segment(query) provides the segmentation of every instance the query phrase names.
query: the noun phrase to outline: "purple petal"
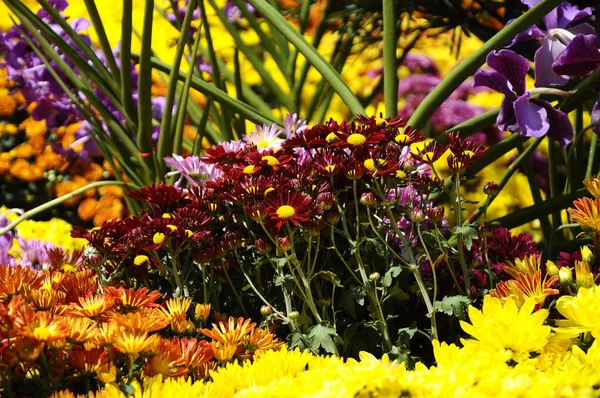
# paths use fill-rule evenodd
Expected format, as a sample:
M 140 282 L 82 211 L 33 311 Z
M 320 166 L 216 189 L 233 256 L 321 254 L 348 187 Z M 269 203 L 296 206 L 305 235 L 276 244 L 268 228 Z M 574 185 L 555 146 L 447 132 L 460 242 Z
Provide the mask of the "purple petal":
M 600 51 L 596 45 L 596 35 L 577 35 L 567 46 L 552 65 L 552 70 L 558 74 L 572 76 L 585 76 L 597 68 L 600 63 Z
M 517 34 L 510 44 L 507 47 L 509 48 L 517 43 L 524 41 L 531 40 L 542 37 L 547 36 L 537 25 L 533 25 L 525 30 Z M 508 21 L 505 26 L 507 26 L 515 20 L 513 19 Z
M 567 2 L 563 2 L 557 9 L 558 18 L 557 21 L 557 28 L 566 28 L 568 25 L 581 19 L 592 15 L 593 10 L 590 6 L 580 10 L 578 7 Z
M 45 97 L 40 97 L 37 101 L 37 105 L 33 111 L 32 114 L 33 119 L 39 121 L 50 118 L 50 117 L 54 112 L 54 107 L 52 101 Z
M 514 107 L 515 115 L 521 131 L 520 134 L 527 137 L 542 137 L 547 133 L 550 127 L 548 120 L 548 114 L 546 109 L 538 104 L 536 104 L 529 100 L 529 93 L 526 94 L 518 98 L 514 103 Z
M 504 131 L 521 132 L 518 124 L 516 119 L 513 104 L 517 97 L 513 93 L 511 97 L 507 96 L 504 99 L 501 105 L 499 113 L 497 120 L 498 127 Z
M 561 111 L 557 110 L 548 102 L 538 99 L 531 99 L 530 102 L 544 108 L 547 114 L 547 120 L 549 124 L 549 128 L 547 132 L 547 135 L 558 142 L 564 148 L 573 140 L 574 132 L 573 127 L 567 115 Z
M 569 78 L 565 76 L 557 75 L 552 69 L 553 63 L 564 50 L 566 46 L 557 40 L 552 40 L 548 38 L 541 39 L 541 47 L 536 51 L 534 59 L 535 83 L 535 87 L 547 87 L 551 85 L 562 85 L 568 82 Z
M 513 94 L 512 86 L 505 76 L 498 72 L 491 70 L 487 69 L 485 70 L 481 70 L 474 74 L 473 87 L 484 86 L 490 88 L 494 90 L 502 93 L 506 95 Z
M 510 50 L 501 50 L 498 52 L 493 52 L 489 53 L 486 59 L 487 65 L 501 74 L 511 83 L 513 90 L 517 95 L 522 95 L 526 90 L 525 78 L 530 66 L 530 62 L 525 58 Z

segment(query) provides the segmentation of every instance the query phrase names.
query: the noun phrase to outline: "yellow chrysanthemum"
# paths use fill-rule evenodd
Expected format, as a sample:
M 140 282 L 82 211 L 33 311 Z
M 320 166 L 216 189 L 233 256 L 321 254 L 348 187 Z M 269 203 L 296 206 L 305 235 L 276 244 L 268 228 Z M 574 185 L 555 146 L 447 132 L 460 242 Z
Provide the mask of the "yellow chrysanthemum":
M 560 314 L 567 318 L 566 320 L 560 320 L 556 321 L 558 327 L 556 331 L 576 334 L 586 332 L 590 332 L 594 338 L 600 338 L 600 287 L 594 286 L 590 288 L 581 287 L 575 297 L 571 296 L 563 296 L 558 299 L 556 307 Z
M 529 357 L 529 353 L 539 351 L 547 344 L 551 334 L 550 326 L 544 326 L 544 322 L 548 315 L 548 310 L 541 310 L 533 312 L 536 302 L 530 299 L 519 309 L 515 302 L 510 298 L 503 300 L 485 295 L 483 307 L 481 311 L 471 306 L 468 311 L 471 324 L 461 321 L 461 326 L 465 332 L 471 335 L 482 344 L 499 351 L 510 350 L 515 360 L 520 361 Z

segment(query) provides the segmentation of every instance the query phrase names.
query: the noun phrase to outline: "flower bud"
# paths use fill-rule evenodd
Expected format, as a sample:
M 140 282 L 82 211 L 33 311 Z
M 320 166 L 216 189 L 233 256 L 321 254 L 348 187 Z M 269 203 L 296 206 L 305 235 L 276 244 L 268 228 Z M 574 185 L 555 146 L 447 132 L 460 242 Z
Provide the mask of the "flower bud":
M 203 322 L 207 319 L 210 313 L 211 308 L 211 304 L 197 304 L 195 308 L 194 317 L 196 321 Z
M 332 302 L 330 297 L 322 297 L 318 302 L 319 305 L 324 308 L 327 307 L 331 306 L 331 304 Z
M 546 272 L 548 276 L 552 276 L 559 275 L 559 269 L 554 262 L 551 261 L 547 261 L 546 264 Z
M 493 231 L 492 227 L 488 224 L 482 224 L 478 229 L 479 236 L 482 238 L 488 238 L 492 236 L 493 235 Z
M 485 183 L 484 188 L 483 190 L 486 195 L 492 196 L 496 196 L 499 192 L 500 189 L 498 184 L 494 182 L 489 182 Z
M 415 161 L 411 158 L 410 158 L 403 162 L 402 166 L 403 170 L 407 173 L 411 173 L 416 171 L 418 166 Z
M 360 199 L 360 203 L 366 206 L 372 206 L 376 204 L 377 200 L 375 196 L 372 192 L 367 192 L 369 193 L 364 193 L 362 194 Z
M 286 252 L 291 249 L 292 245 L 291 239 L 290 238 L 286 236 L 287 237 L 282 237 L 277 239 L 277 249 L 281 251 L 282 252 Z
M 288 314 L 288 318 L 293 321 L 295 321 L 299 319 L 300 317 L 300 313 L 297 311 L 293 311 Z
M 425 221 L 426 217 L 425 213 L 420 209 L 416 208 L 415 207 L 412 211 L 411 215 L 413 222 L 419 223 L 423 223 Z
M 559 280 L 561 285 L 566 286 L 570 285 L 573 281 L 572 269 L 569 267 L 563 267 L 559 269 L 559 274 L 558 272 Z
M 255 247 L 259 254 L 266 255 L 272 250 L 272 245 L 267 241 L 261 238 L 258 238 L 255 242 Z
M 369 280 L 373 282 L 377 282 L 381 277 L 380 273 L 376 272 L 374 272 L 369 275 Z
M 590 264 L 592 264 L 594 261 L 594 255 L 592 251 L 590 250 L 588 246 L 584 246 L 580 248 L 580 251 L 582 256 L 582 260 Z
M 334 197 L 333 193 L 329 192 L 324 192 L 317 195 L 316 202 L 321 205 L 324 211 L 330 210 L 333 206 L 334 202 Z
M 334 224 L 338 223 L 340 219 L 340 215 L 338 211 L 334 210 L 331 210 L 325 214 L 325 220 L 330 223 L 333 224 Z
M 270 316 L 273 312 L 273 308 L 271 306 L 267 305 L 263 305 L 260 310 L 261 314 L 265 317 L 266 317 Z
M 443 207 L 432 207 L 434 208 L 430 208 L 427 210 L 427 214 L 430 220 L 435 223 L 440 223 L 443 221 L 444 213 L 445 211 Z

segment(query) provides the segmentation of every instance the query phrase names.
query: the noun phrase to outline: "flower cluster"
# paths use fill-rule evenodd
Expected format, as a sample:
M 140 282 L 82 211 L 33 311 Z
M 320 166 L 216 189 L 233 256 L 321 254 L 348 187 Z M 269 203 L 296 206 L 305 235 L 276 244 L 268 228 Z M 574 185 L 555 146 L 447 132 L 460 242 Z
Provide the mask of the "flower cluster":
M 412 371 L 403 363 L 392 361 L 386 355 L 380 360 L 365 352 L 359 353 L 359 360 L 317 356 L 305 352 L 284 350 L 264 352 L 251 364 L 232 364 L 210 372 L 211 381 L 191 383 L 181 379 L 163 382 L 160 377 L 148 378 L 141 384 L 134 384 L 135 395 L 160 393 L 164 395 L 176 393 L 210 397 L 317 396 L 329 397 L 350 396 L 366 396 L 395 397 L 406 395 L 413 397 L 482 396 L 524 396 L 539 397 L 596 396 L 595 387 L 600 380 L 598 376 L 600 353 L 598 343 L 594 342 L 586 349 L 579 348 L 562 326 L 554 329 L 543 324 L 549 313 L 545 310 L 534 311 L 535 301 L 530 299 L 520 308 L 509 298 L 505 302 L 486 295 L 482 311 L 469 307 L 470 323 L 462 322 L 462 328 L 473 338 L 462 342 L 462 346 L 433 340 L 433 347 L 436 365 L 428 367 L 418 362 Z M 95 394 L 95 398 L 120 398 L 126 396 L 112 385 Z M 70 391 L 63 391 L 54 397 L 76 397 Z M 578 296 L 576 305 L 583 304 L 583 299 Z M 579 332 L 588 331 L 589 327 L 580 327 Z
M 267 350 L 276 351 L 284 346 L 269 330 L 258 329 L 250 320 L 229 318 L 215 311 L 212 329 L 204 328 L 212 310 L 210 305 L 198 304 L 192 309 L 192 300 L 188 298 L 164 298 L 162 293 L 144 288 L 132 289 L 98 284 L 98 278 L 92 269 L 83 266 L 81 257 L 72 259 L 68 265 L 62 257 L 53 255 L 49 271 L 38 272 L 27 266 L 0 266 L 0 377 L 3 397 L 41 395 L 47 396 L 67 386 L 74 392 L 85 394 L 91 388 L 96 390 L 106 385 L 122 385 L 144 377 L 160 375 L 166 378 L 191 376 L 195 381 L 207 378 L 210 371 L 231 361 L 251 361 L 253 357 Z
M 536 251 L 532 241 L 512 236 L 502 229 L 482 245 L 475 237 L 464 250 L 447 253 L 440 244 L 453 236 L 444 209 L 433 204 L 433 194 L 445 192 L 434 165 L 444 162 L 454 181 L 468 180 L 470 165 L 485 153 L 485 147 L 460 137 L 458 133 L 449 134 L 448 146 L 435 141 L 425 142 L 424 136 L 398 119 L 360 116 L 352 123 L 332 121 L 310 127 L 290 114 L 283 127 L 260 125 L 241 140 L 223 143 L 207 149 L 203 157 L 174 155 L 164 160 L 174 169 L 166 175 L 174 179 L 174 186 L 156 185 L 131 192 L 132 198 L 146 202 L 148 207 L 140 216 L 111 222 L 91 231 L 77 228 L 72 235 L 89 241 L 84 260 L 106 281 L 120 280 L 170 292 L 178 297 L 203 297 L 206 302 L 261 317 L 290 331 L 294 344 L 334 353 L 340 341 L 336 334 L 369 313 L 368 306 L 380 307 L 374 326 L 385 342 L 374 345 L 372 350 L 390 351 L 398 329 L 409 326 L 401 319 L 386 320 L 386 314 L 396 310 L 394 303 L 410 300 L 421 301 L 434 312 L 430 294 L 424 283 L 433 284 L 433 291 L 452 295 L 472 288 L 474 297 L 487 289 L 501 271 L 495 264 L 493 277 L 486 274 L 484 269 L 464 266 L 463 256 L 493 259 L 498 265 Z M 414 282 L 419 287 L 417 296 L 407 293 Z M 262 306 L 269 309 L 259 314 L 256 310 Z M 418 322 L 430 323 L 426 317 Z

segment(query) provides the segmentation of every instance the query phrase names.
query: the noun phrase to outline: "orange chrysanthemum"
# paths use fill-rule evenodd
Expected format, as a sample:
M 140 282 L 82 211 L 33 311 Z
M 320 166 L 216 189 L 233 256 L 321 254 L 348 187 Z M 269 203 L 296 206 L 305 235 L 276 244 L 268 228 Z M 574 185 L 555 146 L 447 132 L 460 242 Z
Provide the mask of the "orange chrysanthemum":
M 86 297 L 78 297 L 78 303 L 72 303 L 71 306 L 70 314 L 74 316 L 96 319 L 110 311 L 114 306 L 115 298 L 112 296 L 104 294 L 100 295 L 90 295 Z
M 144 311 L 134 312 L 130 312 L 126 314 L 122 314 L 114 312 L 109 313 L 109 318 L 114 321 L 115 321 L 118 326 L 123 329 L 134 332 L 153 332 L 164 328 L 169 325 L 170 321 L 168 317 L 158 310 L 148 309 Z
M 223 322 L 219 322 L 219 325 L 212 323 L 212 330 L 206 329 L 200 329 L 199 332 L 212 339 L 222 344 L 232 344 L 236 345 L 241 342 L 243 338 L 255 328 L 256 323 L 251 323 L 250 319 L 245 320 L 241 317 L 236 320 L 234 317 L 230 317 L 227 323 Z
M 130 355 L 138 354 L 143 352 L 147 353 L 151 353 L 155 352 L 161 338 L 156 334 L 150 335 L 144 332 L 135 332 L 124 329 L 120 329 L 113 337 L 113 347 L 125 354 Z
M 568 211 L 570 213 L 572 220 L 580 224 L 581 227 L 584 232 L 589 232 L 600 233 L 600 198 L 598 197 L 593 200 L 589 198 L 585 197 L 572 202 L 576 208 L 569 208 Z
M 192 300 L 189 298 L 171 298 L 165 302 L 166 308 L 162 307 L 159 310 L 167 317 L 172 320 L 180 320 L 186 318 L 186 314 L 192 304 Z
M 519 308 L 524 305 L 527 300 L 531 298 L 535 300 L 536 304 L 534 309 L 539 310 L 543 305 L 546 298 L 551 295 L 559 294 L 559 290 L 552 288 L 553 284 L 559 280 L 557 275 L 542 280 L 542 272 L 539 270 L 533 275 L 521 273 L 515 280 L 504 281 L 499 283 L 496 287 L 489 292 L 491 296 L 503 299 L 511 297 Z
M 12 267 L 5 265 L 0 265 L 0 302 L 7 302 L 11 296 L 19 294 L 26 290 L 33 290 L 41 287 L 43 279 L 44 278 L 32 269 L 27 267 Z
M 162 293 L 156 290 L 149 292 L 147 288 L 133 289 L 129 289 L 110 287 L 106 287 L 106 292 L 115 298 L 116 303 L 120 306 L 122 310 L 131 311 L 146 307 L 150 308 L 160 306 L 155 302 L 162 297 Z

